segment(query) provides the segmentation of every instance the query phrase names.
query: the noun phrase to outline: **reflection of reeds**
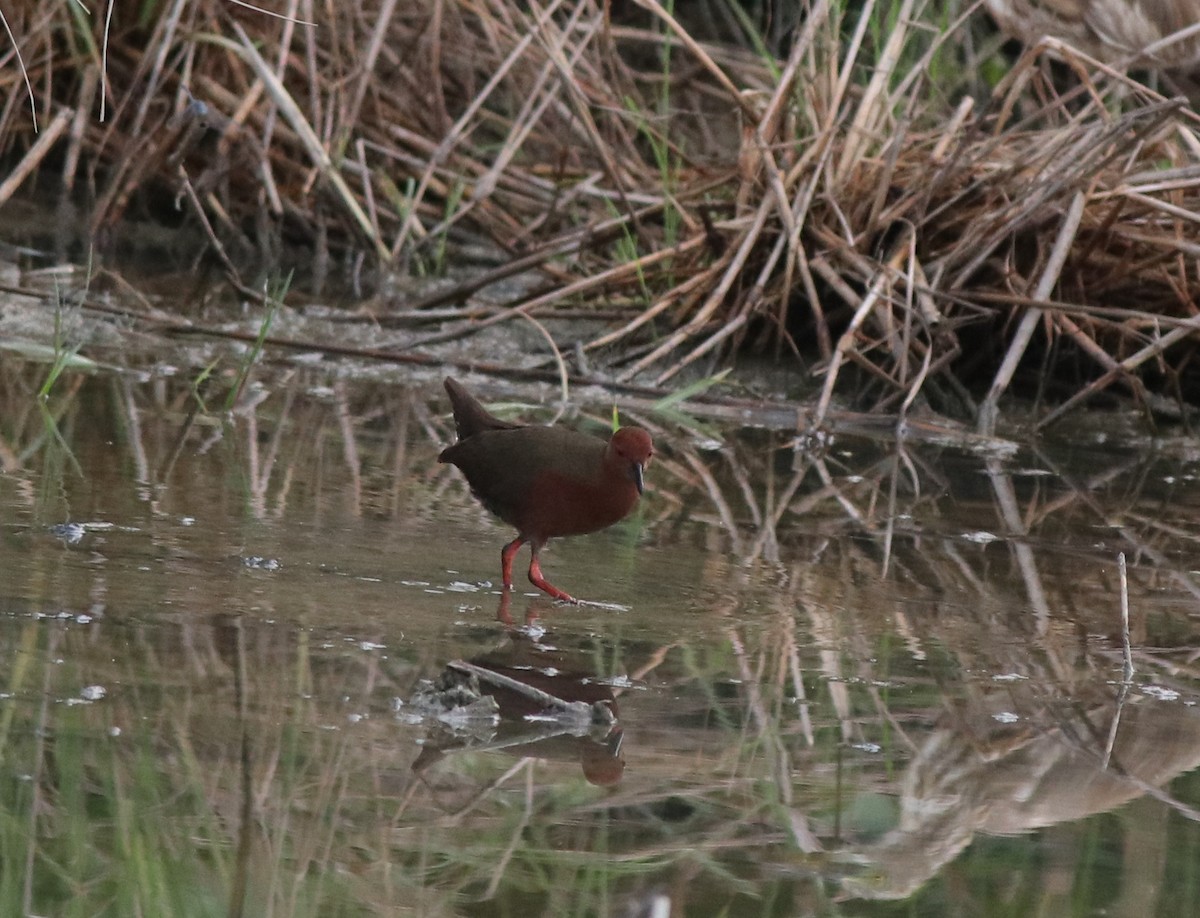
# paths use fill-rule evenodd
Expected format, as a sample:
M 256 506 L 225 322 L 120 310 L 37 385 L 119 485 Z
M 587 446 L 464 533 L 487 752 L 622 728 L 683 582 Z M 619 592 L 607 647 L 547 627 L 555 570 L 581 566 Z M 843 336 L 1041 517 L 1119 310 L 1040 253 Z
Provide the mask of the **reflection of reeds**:
M 1154 455 L 1125 450 L 1110 455 L 1092 451 L 1085 473 L 1050 447 L 998 457 L 989 451 L 997 441 L 948 434 L 945 447 L 928 433 L 898 441 L 883 427 L 845 425 L 862 435 L 845 434 L 822 443 L 764 432 L 718 438 L 713 422 L 694 425 L 674 407 L 661 419 L 638 400 L 626 416 L 648 427 L 664 447 L 654 464 L 655 496 L 646 506 L 645 520 L 674 527 L 697 523 L 746 567 L 786 564 L 810 538 L 855 533 L 878 546 L 882 573 L 888 573 L 897 544 L 918 548 L 930 540 L 965 540 L 977 535 L 1006 544 L 1028 579 L 1037 560 L 1025 547 L 1056 546 L 1108 565 L 1122 549 L 1133 556 L 1133 576 L 1167 577 L 1184 590 L 1196 590 L 1188 566 L 1171 560 L 1192 550 L 1200 537 L 1190 520 L 1191 486 L 1185 468 L 1163 469 Z M 438 447 L 452 439 L 443 405 L 431 409 L 423 394 L 336 382 L 326 395 L 313 399 L 304 393 L 321 378 L 287 368 L 254 398 L 245 400 L 224 427 L 193 411 L 190 386 L 182 380 L 135 384 L 129 379 L 86 386 L 87 376 L 74 375 L 55 406 L 55 421 L 68 445 L 105 418 L 119 431 L 138 481 L 165 486 L 191 473 L 179 467 L 180 456 L 205 457 L 222 441 L 247 506 L 257 518 L 293 518 L 298 510 L 320 513 L 320 501 L 332 500 L 355 515 L 428 516 L 435 506 L 470 505 L 464 485 L 432 461 Z M 0 436 L 15 469 L 30 463 L 59 478 L 32 395 L 37 373 L 9 362 L 0 369 L 0 401 L 13 405 Z M 1146 505 L 1147 494 L 1178 493 L 1161 512 Z M 609 418 L 599 414 L 569 422 L 602 430 Z M 106 470 L 80 455 L 77 471 L 93 476 Z M 1073 543 L 1072 532 L 1090 532 L 1087 542 Z M 899 562 L 910 566 L 917 557 L 905 550 Z M 210 380 L 234 388 L 236 379 Z M 1044 599 L 1033 602 L 1046 615 Z M 953 547 L 959 557 L 967 541 Z
M 393 699 L 411 697 L 416 680 L 506 633 L 488 625 L 490 606 L 451 628 L 444 595 L 434 607 L 388 583 L 385 598 L 370 600 L 310 571 L 324 563 L 353 563 L 324 544 L 327 518 L 377 521 L 389 564 L 414 550 L 439 551 L 428 520 L 478 519 L 472 498 L 435 458 L 451 434 L 445 407 L 393 387 L 337 385 L 311 396 L 304 371 L 260 367 L 261 379 L 282 378 L 220 428 L 197 421 L 176 444 L 193 396 L 186 380 L 62 379 L 58 421 L 86 476 L 86 488 L 61 484 L 69 519 L 127 515 L 141 528 L 96 549 L 109 560 L 95 566 L 30 525 L 0 544 L 6 581 L 16 596 L 0 630 L 11 665 L 0 710 L 4 774 L 29 776 L 0 786 L 0 878 L 3 910 L 54 914 L 67 895 L 129 914 L 224 913 L 241 868 L 248 914 L 322 915 L 347 907 L 383 913 L 404 905 L 447 915 L 492 893 L 504 903 L 538 901 L 551 914 L 605 910 L 665 893 L 676 903 L 725 902 L 764 892 L 821 901 L 824 883 L 851 872 L 850 890 L 886 898 L 910 892 L 938 868 L 971 878 L 971 863 L 949 864 L 979 834 L 1053 827 L 1142 797 L 1174 815 L 1142 829 L 1154 844 L 1195 855 L 1194 807 L 1167 781 L 1200 760 L 1195 708 L 1152 699 L 1135 683 L 1116 719 L 1114 681 L 1121 674 L 1115 551 L 1129 553 L 1130 632 L 1139 674 L 1194 701 L 1199 674 L 1191 619 L 1163 610 L 1164 597 L 1182 607 L 1195 538 L 1194 485 L 1182 481 L 1187 456 L 1169 462 L 1177 483 L 1163 483 L 1159 457 L 1086 449 L 1086 473 L 1032 474 L 1080 464 L 1046 446 L 1001 459 L 949 446 L 846 434 L 806 452 L 788 431 L 727 431 L 717 450 L 646 413 L 663 454 L 652 466 L 639 540 L 689 558 L 678 596 L 654 593 L 652 561 L 631 561 L 625 572 L 653 612 L 576 625 L 575 611 L 550 615 L 553 641 L 604 677 L 633 675 L 641 684 L 618 694 L 629 768 L 620 786 L 600 792 L 580 779 L 578 764 L 463 752 L 415 775 L 411 767 L 426 729 L 394 718 Z M 37 416 L 0 410 L 0 435 L 28 472 L 42 469 Z M 271 579 L 226 557 L 267 529 L 285 571 Z M 0 363 L 0 406 L 26 404 L 41 371 Z M 211 546 L 172 522 L 198 505 L 218 512 L 226 541 Z M 103 700 L 77 705 L 82 686 L 106 686 Z M 1049 898 L 1052 885 L 1031 870 L 1027 884 Z M 105 614 L 85 624 L 77 616 L 95 603 Z

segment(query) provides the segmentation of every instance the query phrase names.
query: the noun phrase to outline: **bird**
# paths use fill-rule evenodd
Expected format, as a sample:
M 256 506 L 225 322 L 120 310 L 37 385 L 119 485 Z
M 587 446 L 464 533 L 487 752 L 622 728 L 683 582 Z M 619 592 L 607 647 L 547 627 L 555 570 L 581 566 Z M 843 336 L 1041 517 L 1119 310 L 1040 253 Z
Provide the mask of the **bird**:
M 532 554 L 527 576 L 533 585 L 558 601 L 577 603 L 573 596 L 549 583 L 541 572 L 539 556 L 548 539 L 594 532 L 614 524 L 630 514 L 644 490 L 644 473 L 655 451 L 649 432 L 636 426 L 618 427 L 607 440 L 559 426 L 531 426 L 504 421 L 489 413 L 463 385 L 448 376 L 443 382 L 453 410 L 458 441 L 441 451 L 438 462 L 453 464 L 463 473 L 471 490 L 487 510 L 516 529 L 518 535 L 501 549 L 501 565 L 504 590 L 512 590 L 512 561 L 523 544 L 529 542 Z

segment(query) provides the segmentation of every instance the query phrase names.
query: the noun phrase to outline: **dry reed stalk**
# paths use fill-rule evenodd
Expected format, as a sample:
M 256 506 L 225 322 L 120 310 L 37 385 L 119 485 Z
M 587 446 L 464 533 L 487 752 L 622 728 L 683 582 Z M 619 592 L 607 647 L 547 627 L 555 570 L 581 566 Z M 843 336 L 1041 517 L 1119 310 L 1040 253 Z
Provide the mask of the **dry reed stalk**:
M 9 200 L 25 179 L 38 169 L 43 159 L 66 130 L 74 114 L 71 109 L 62 108 L 57 113 L 45 130 L 40 133 L 37 140 L 0 184 L 0 207 Z

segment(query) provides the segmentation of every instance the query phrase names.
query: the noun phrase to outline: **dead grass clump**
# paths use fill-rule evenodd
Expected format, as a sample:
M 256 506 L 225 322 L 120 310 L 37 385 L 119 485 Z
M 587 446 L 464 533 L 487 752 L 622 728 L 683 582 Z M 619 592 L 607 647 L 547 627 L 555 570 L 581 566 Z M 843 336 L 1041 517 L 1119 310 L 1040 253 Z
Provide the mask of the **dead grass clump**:
M 151 6 L 139 21 L 91 18 L 76 3 L 23 0 L 4 13 L 22 61 L 4 69 L 9 101 L 0 114 L 0 145 L 15 169 L 0 189 L 1 202 L 40 165 L 52 161 L 68 191 L 83 179 L 95 197 L 91 230 L 100 235 L 149 193 L 169 194 L 201 224 L 233 273 L 240 254 L 274 254 L 283 239 L 313 246 L 318 266 L 337 253 L 369 248 L 380 261 L 423 272 L 443 271 L 460 237 L 485 238 L 510 254 L 506 265 L 409 308 L 465 298 L 518 271 L 542 270 L 551 284 L 542 294 L 474 308 L 425 345 L 519 316 L 547 318 L 582 301 L 633 306 L 633 313 L 579 346 L 606 362 L 615 378 L 664 385 L 684 371 L 704 373 L 748 343 L 813 358 L 824 388 L 814 413 L 823 418 L 838 384 L 861 403 L 902 413 L 921 394 L 968 405 L 988 428 L 999 400 L 1036 344 L 1039 367 L 1073 366 L 1078 399 L 1117 382 L 1144 400 L 1149 377 L 1177 396 L 1190 392 L 1200 246 L 1200 120 L 1193 111 L 1060 44 L 1032 47 L 991 90 L 975 75 L 995 65 L 994 49 L 973 52 L 977 14 L 946 22 L 939 7 L 910 0 L 892 10 L 868 2 L 849 13 L 823 0 L 812 0 L 781 59 L 772 54 L 734 3 L 713 1 L 736 26 L 727 42 L 700 41 L 659 0 L 630 0 L 621 17 L 599 0 L 515 4 L 501 0 L 385 0 L 324 6 L 293 0 L 254 8 L 219 0 Z M 21 70 L 28 78 L 41 132 L 34 135 Z M 1065 84 L 1048 63 L 1065 59 L 1074 78 Z

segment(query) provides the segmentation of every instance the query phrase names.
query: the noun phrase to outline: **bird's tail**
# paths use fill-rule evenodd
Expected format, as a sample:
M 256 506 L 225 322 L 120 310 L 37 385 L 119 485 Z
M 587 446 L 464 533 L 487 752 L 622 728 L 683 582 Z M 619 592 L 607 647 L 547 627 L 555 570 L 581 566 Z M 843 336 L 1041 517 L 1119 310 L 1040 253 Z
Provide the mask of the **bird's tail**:
M 503 421 L 486 411 L 479 401 L 463 386 L 453 378 L 447 377 L 443 383 L 451 403 L 458 439 L 461 440 L 483 431 L 515 429 L 524 425 Z

